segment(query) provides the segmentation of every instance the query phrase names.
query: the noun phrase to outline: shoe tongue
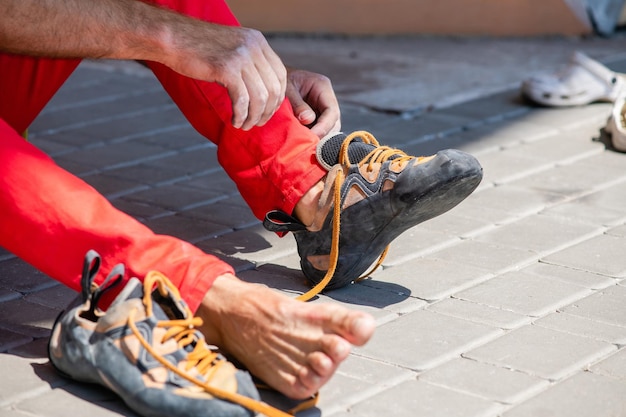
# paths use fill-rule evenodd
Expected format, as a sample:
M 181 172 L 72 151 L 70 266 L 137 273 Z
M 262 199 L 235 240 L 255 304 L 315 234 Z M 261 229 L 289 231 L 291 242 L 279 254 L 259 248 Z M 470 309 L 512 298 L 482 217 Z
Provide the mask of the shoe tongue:
M 341 147 L 347 136 L 341 132 L 324 137 L 318 144 L 316 153 L 318 162 L 328 170 L 330 171 L 333 166 L 339 163 L 339 156 Z M 364 143 L 360 137 L 355 137 L 348 146 L 348 156 L 351 163 L 357 163 L 364 159 L 372 150 L 376 149 L 375 145 Z
M 186 318 L 184 305 L 182 300 L 176 300 L 170 296 L 162 296 L 156 288 L 152 293 L 152 301 L 153 315 L 159 320 L 174 320 Z M 144 295 L 144 285 L 138 278 L 131 278 L 123 289 L 115 299 L 109 308 L 131 299 L 142 299 Z

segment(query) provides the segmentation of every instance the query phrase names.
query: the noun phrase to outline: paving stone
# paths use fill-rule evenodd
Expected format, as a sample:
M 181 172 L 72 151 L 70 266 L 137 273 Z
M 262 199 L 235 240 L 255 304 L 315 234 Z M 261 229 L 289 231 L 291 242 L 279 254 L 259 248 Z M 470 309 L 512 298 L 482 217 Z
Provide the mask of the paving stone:
M 330 414 L 335 409 L 347 408 L 360 400 L 370 396 L 372 392 L 378 392 L 396 385 L 401 382 L 415 377 L 415 373 L 406 369 L 356 356 L 351 354 L 347 360 L 342 363 L 336 373 L 327 384 L 320 391 L 320 398 L 319 407 Z
M 589 370 L 595 374 L 606 376 L 612 378 L 623 380 L 626 380 L 626 349 L 622 347 L 618 352 L 599 362 L 590 367 Z
M 113 198 L 117 196 L 148 189 L 148 186 L 135 181 L 130 181 L 122 179 L 106 177 L 100 174 L 93 175 L 89 175 L 81 178 L 86 182 L 108 198 Z
M 482 304 L 455 298 L 448 298 L 427 306 L 428 310 L 447 315 L 503 329 L 513 329 L 529 323 L 532 320 L 527 316 L 510 311 L 496 308 Z
M 20 333 L 35 338 L 48 336 L 59 311 L 36 303 L 31 303 L 23 299 L 8 301 L 0 304 L 0 327 Z
M 121 143 L 109 144 L 105 146 L 96 146 L 83 149 L 62 155 L 59 159 L 83 164 L 87 162 L 88 165 L 96 169 L 106 169 L 110 167 L 116 167 L 125 164 L 133 163 L 137 160 L 152 158 L 165 154 L 171 151 L 166 151 L 159 147 L 145 144 L 130 142 L 125 142 Z
M 0 352 L 6 352 L 14 348 L 27 343 L 33 340 L 32 337 L 11 331 L 0 328 Z
M 198 132 L 187 122 L 178 109 L 172 109 L 171 112 L 176 112 L 179 120 L 176 120 L 176 123 L 167 123 L 169 127 L 159 130 L 153 130 L 144 135 L 132 139 L 140 142 L 159 146 L 165 148 L 179 150 L 187 150 L 192 147 L 196 147 L 200 145 L 209 145 L 209 141 Z
M 498 120 L 507 116 L 527 113 L 528 109 L 520 98 L 517 91 L 508 90 L 503 92 L 472 100 L 463 103 L 446 109 L 445 113 L 478 119 Z
M 621 278 L 626 277 L 626 258 L 624 255 L 624 242 L 622 238 L 610 235 L 604 234 L 587 240 L 573 246 L 547 256 L 542 259 L 543 262 L 584 270 L 617 278 Z
M 395 320 L 379 327 L 368 344 L 355 350 L 360 355 L 417 370 L 423 370 L 430 369 L 502 334 L 502 330 L 496 328 L 459 319 L 425 310 L 419 310 L 402 316 Z M 389 348 L 389 340 L 398 340 L 403 342 L 396 343 L 393 349 Z
M 612 171 L 617 172 L 617 168 L 610 169 L 591 157 L 584 160 L 565 165 L 559 165 L 552 169 L 536 173 L 524 178 L 515 181 L 511 184 L 518 186 L 528 188 L 535 191 L 561 194 L 571 198 L 580 196 L 589 193 L 589 191 L 596 190 L 604 186 L 608 186 L 618 178 Z M 600 165 L 604 169 L 597 169 Z M 594 159 L 594 163 L 590 162 Z
M 136 192 L 124 196 L 124 200 L 146 204 L 155 205 L 168 210 L 179 211 L 198 205 L 203 205 L 215 200 L 224 198 L 223 194 L 218 191 L 186 188 L 176 184 L 165 185 L 150 189 Z
M 577 316 L 562 312 L 557 312 L 535 321 L 533 324 L 555 330 L 603 341 L 619 345 L 626 345 L 626 327 L 617 326 L 592 320 L 581 316 Z
M 49 337 L 42 337 L 34 339 L 28 343 L 17 346 L 8 350 L 8 353 L 24 358 L 43 359 L 48 359 L 48 347 Z
M 587 318 L 593 320 L 623 327 L 626 327 L 626 316 L 623 311 L 626 294 L 626 288 L 617 284 L 597 292 L 562 309 L 566 313 Z
M 30 265 L 21 260 L 16 258 L 11 259 L 0 262 L 0 266 L 2 273 L 0 273 L 0 286 L 21 293 L 29 293 L 51 287 L 57 284 L 56 282 L 44 274 L 38 271 Z
M 151 160 L 144 163 L 149 166 L 162 167 L 168 169 L 177 170 L 182 174 L 193 176 L 208 170 L 216 170 L 220 168 L 217 159 L 216 148 L 211 146 L 206 146 L 201 149 L 193 149 L 175 153 L 171 153 L 161 158 Z
M 130 410 L 117 396 L 103 388 L 85 385 L 71 384 L 52 390 L 34 398 L 20 402 L 15 407 L 28 413 L 50 417 L 59 417 L 68 415 L 68 410 L 80 415 L 87 415 L 95 417 L 124 416 L 132 417 L 137 415 Z
M 605 122 L 611 111 L 611 105 L 607 103 L 596 103 L 586 106 L 563 108 L 538 108 L 525 115 L 526 122 L 561 130 L 578 127 L 584 123 L 601 123 L 603 118 Z
M 124 198 L 118 198 L 111 201 L 112 205 L 116 208 L 140 221 L 144 222 L 148 219 L 158 217 L 170 215 L 174 214 L 174 212 L 151 204 L 125 200 Z
M 25 301 L 32 303 L 38 304 L 58 310 L 63 310 L 78 296 L 78 292 L 73 290 L 66 286 L 61 284 L 59 284 L 52 287 L 28 294 L 24 298 Z
M 622 238 L 626 237 L 626 225 L 621 225 L 623 226 L 614 227 L 606 231 L 606 233 L 613 236 L 617 236 Z
M 583 417 L 587 416 L 602 417 L 610 417 L 626 415 L 626 383 L 590 373 L 584 371 L 558 384 L 541 394 L 504 413 L 502 417 Z
M 198 245 L 205 245 L 211 248 L 215 252 L 244 259 L 253 262 L 270 262 L 280 257 L 289 255 L 297 258 L 295 241 L 292 236 L 279 237 L 274 233 L 269 232 L 264 229 L 262 225 L 259 225 L 248 228 L 239 230 L 198 243 Z
M 455 209 L 455 214 L 472 218 L 478 217 L 496 224 L 506 223 L 518 218 L 534 214 L 548 207 L 550 207 L 564 200 L 564 196 L 548 191 L 528 189 L 511 184 L 507 184 L 498 187 L 486 189 L 472 195 L 468 198 Z
M 465 265 L 481 268 L 494 274 L 502 273 L 512 269 L 517 269 L 534 262 L 537 260 L 537 254 L 528 250 L 518 249 L 469 239 L 465 240 L 458 244 L 441 250 L 434 253 L 429 256 L 455 263 Z
M 520 402 L 545 389 L 550 383 L 546 380 L 510 369 L 508 369 L 463 358 L 453 360 L 420 375 L 419 380 L 486 399 L 507 404 L 514 404 Z
M 324 294 L 330 298 L 337 301 L 352 305 L 363 305 L 386 310 L 400 314 L 405 314 L 424 307 L 428 304 L 423 300 L 411 296 L 410 291 L 402 286 L 392 282 L 390 283 L 371 280 L 366 280 L 361 282 L 348 285 L 341 288 L 325 292 Z
M 546 254 L 582 241 L 601 233 L 604 228 L 575 220 L 541 215 L 532 215 L 512 223 L 504 225 L 488 231 L 474 238 L 475 240 L 521 249 L 531 250 L 540 254 Z
M 541 211 L 542 215 L 555 216 L 576 221 L 582 221 L 591 224 L 604 227 L 618 223 L 622 223 L 626 218 L 626 214 L 621 210 L 597 206 L 593 202 L 588 200 L 589 195 L 579 198 L 547 208 Z
M 538 140 L 532 140 L 521 143 L 520 145 L 510 149 L 518 155 L 529 157 L 555 164 L 571 162 L 604 152 L 604 146 L 592 139 L 598 132 L 596 125 L 590 126 L 585 125 L 574 130 L 560 131 L 553 134 L 544 135 Z M 565 141 L 568 146 L 563 146 Z M 540 133 L 545 130 L 539 129 Z
M 436 112 L 432 113 L 424 113 L 411 119 L 401 119 L 396 121 L 392 124 L 385 126 L 385 139 L 378 141 L 384 145 L 400 148 L 404 150 L 406 144 L 428 135 L 443 135 L 461 131 L 464 124 L 469 123 L 471 119 L 449 114 Z
M 368 399 L 352 407 L 350 415 L 354 412 L 358 417 L 391 416 L 416 416 L 445 417 L 478 417 L 495 416 L 501 407 L 493 402 L 482 399 L 419 381 L 412 380 L 403 383 Z
M 23 296 L 21 293 L 4 288 L 0 288 L 0 302 L 8 301 L 20 298 Z
M 519 117 L 514 117 L 486 123 L 470 128 L 466 131 L 443 138 L 443 141 L 456 146 L 451 146 L 476 155 L 480 162 L 484 156 L 493 153 L 499 153 L 502 148 L 518 145 L 526 141 L 538 140 L 544 137 L 557 133 L 557 129 L 547 129 L 544 127 L 525 122 L 523 115 Z
M 484 174 L 482 183 L 505 184 L 513 181 L 536 173 L 545 171 L 553 166 L 553 162 L 521 155 L 514 149 L 506 149 L 501 151 L 481 154 L 480 159 Z
M 196 219 L 192 219 L 177 215 L 173 215 L 149 220 L 144 223 L 156 233 L 174 236 L 193 243 L 211 238 L 228 232 L 232 229 L 227 226 Z
M 67 380 L 60 377 L 48 362 L 48 359 L 42 359 L 24 358 L 9 354 L 4 353 L 0 355 L 0 368 L 5 376 L 11 375 L 10 378 L 3 378 L 0 382 L 0 407 L 4 407 L 17 402 L 23 399 L 28 399 L 50 390 L 51 387 L 61 386 L 67 384 Z
M 454 260 L 442 259 L 430 256 L 416 259 L 409 262 L 395 266 L 385 268 L 381 271 L 377 271 L 373 278 L 371 285 L 376 285 L 376 282 L 382 282 L 393 283 L 404 288 L 406 292 L 412 296 L 431 301 L 439 300 L 463 289 L 489 279 L 492 275 L 488 270 L 463 263 L 463 259 Z
M 559 380 L 583 369 L 588 365 L 609 354 L 616 350 L 615 345 L 537 326 L 525 326 L 515 330 L 493 341 L 464 354 L 467 358 L 511 369 L 517 370 L 546 379 Z
M 215 224 L 220 224 L 235 230 L 250 227 L 261 223 L 252 213 L 249 207 L 238 203 L 238 198 L 228 198 L 230 199 L 220 200 L 218 204 L 209 204 L 180 212 L 178 216 L 194 219 L 198 219 L 208 221 Z M 234 200 L 236 204 L 228 204 Z
M 68 104 L 62 107 L 58 106 L 54 111 L 49 111 L 39 115 L 37 126 L 42 125 L 47 129 L 62 130 L 77 123 L 86 124 L 108 118 L 116 118 L 120 113 L 119 101 L 124 101 L 124 109 L 130 112 L 139 112 L 154 107 L 171 104 L 171 100 L 158 85 L 141 88 L 125 86 L 126 90 L 122 90 L 123 86 L 112 83 L 107 87 L 106 95 L 90 100 L 86 97 L 81 97 L 81 100 L 72 105 Z M 115 92 L 110 90 L 121 89 Z
M 523 269 L 524 273 L 532 274 L 544 277 L 547 277 L 591 289 L 601 289 L 615 284 L 615 279 L 606 276 L 584 271 L 556 265 L 549 264 L 541 262 L 538 262 Z
M 520 272 L 511 272 L 495 277 L 473 287 L 455 294 L 455 298 L 461 299 L 491 306 L 500 309 L 512 311 L 519 314 L 537 317 L 541 316 L 582 298 L 593 292 L 588 289 L 546 277 L 541 277 Z
M 181 173 L 181 169 L 173 169 L 168 167 L 152 165 L 148 165 L 143 163 L 120 167 L 111 170 L 107 170 L 105 174 L 101 174 L 102 178 L 107 181 L 111 181 L 115 178 L 143 184 L 157 185 L 163 183 L 182 179 L 186 177 L 186 175 Z

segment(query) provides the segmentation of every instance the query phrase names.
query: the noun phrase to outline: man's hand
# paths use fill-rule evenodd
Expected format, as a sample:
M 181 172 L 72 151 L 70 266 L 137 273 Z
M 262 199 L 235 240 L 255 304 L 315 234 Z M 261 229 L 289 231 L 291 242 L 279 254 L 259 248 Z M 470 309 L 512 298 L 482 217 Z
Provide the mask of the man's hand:
M 171 52 L 163 62 L 175 71 L 193 78 L 220 83 L 227 89 L 233 105 L 233 126 L 247 130 L 255 126 L 262 126 L 267 122 L 284 100 L 286 87 L 286 70 L 280 59 L 271 48 L 264 37 L 259 31 L 252 29 L 219 25 L 196 21 L 188 21 L 188 27 L 178 26 L 179 30 L 172 34 L 173 39 L 167 49 Z
M 326 76 L 306 71 L 288 68 L 286 95 L 292 105 L 295 115 L 302 124 L 307 126 L 312 125 L 311 130 L 313 132 L 321 138 L 330 132 L 335 131 L 339 131 L 341 128 L 339 105 L 330 81 Z

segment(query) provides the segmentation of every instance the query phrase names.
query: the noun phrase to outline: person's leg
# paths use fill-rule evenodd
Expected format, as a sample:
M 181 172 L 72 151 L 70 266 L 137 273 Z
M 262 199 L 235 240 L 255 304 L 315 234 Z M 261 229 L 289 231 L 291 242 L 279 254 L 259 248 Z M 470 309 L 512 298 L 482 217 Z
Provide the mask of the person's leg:
M 302 196 L 327 173 L 315 160 L 315 151 L 319 138 L 297 120 L 288 101 L 284 102 L 273 117 L 264 126 L 245 131 L 231 126 L 232 111 L 230 99 L 225 88 L 217 84 L 194 80 L 183 76 L 158 63 L 147 62 L 166 90 L 196 130 L 218 145 L 218 157 L 221 165 L 237 185 L 241 194 L 257 217 L 262 220 L 268 211 L 279 209 L 291 213 Z M 155 0 L 151 2 L 203 20 L 226 25 L 238 25 L 237 21 L 223 1 Z
M 27 129 L 35 118 L 79 64 L 81 60 L 39 58 L 16 55 L 4 53 L 0 53 L 0 117 L 16 131 L 22 133 Z
M 230 266 L 190 244 L 173 237 L 155 234 L 136 220 L 113 207 L 105 198 L 85 182 L 59 167 L 53 160 L 24 139 L 6 123 L 0 120 L 0 227 L 0 245 L 51 277 L 76 290 L 80 290 L 80 275 L 84 256 L 89 249 L 96 250 L 103 258 L 102 271 L 108 272 L 115 264 L 124 263 L 129 271 L 125 279 L 135 276 L 141 279 L 151 270 L 158 270 L 167 275 L 185 296 L 187 303 L 195 311 L 214 279 L 221 274 L 233 272 Z

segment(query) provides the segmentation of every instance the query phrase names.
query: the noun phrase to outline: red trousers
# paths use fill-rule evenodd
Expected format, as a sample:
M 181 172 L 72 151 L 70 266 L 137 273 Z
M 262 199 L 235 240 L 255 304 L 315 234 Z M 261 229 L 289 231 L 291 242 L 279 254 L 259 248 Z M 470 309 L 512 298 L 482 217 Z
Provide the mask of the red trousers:
M 166 274 L 180 290 L 183 297 L 194 312 L 217 275 L 233 271 L 230 266 L 190 244 L 173 237 L 155 234 L 144 225 L 113 207 L 105 198 L 85 182 L 56 165 L 54 161 L 20 136 L 79 64 L 79 60 L 35 58 L 0 53 L 0 245 L 51 277 L 76 290 L 80 290 L 80 274 L 85 253 L 92 248 L 102 255 L 102 277 L 117 263 L 125 263 L 127 270 L 126 280 L 131 276 L 142 277 L 150 270 L 156 269 Z M 318 138 L 295 118 L 289 103 L 285 101 L 272 119 L 264 126 L 245 131 L 233 128 L 230 123 L 232 113 L 230 100 L 225 89 L 217 84 L 197 81 L 182 76 L 160 64 L 149 61 L 148 65 L 194 128 L 217 145 L 219 162 L 237 185 L 241 194 L 257 217 L 262 218 L 268 210 L 279 209 L 289 213 L 304 193 L 325 174 L 315 160 L 314 151 Z M 223 0 L 153 0 L 152 2 L 207 21 L 230 25 L 239 24 Z

